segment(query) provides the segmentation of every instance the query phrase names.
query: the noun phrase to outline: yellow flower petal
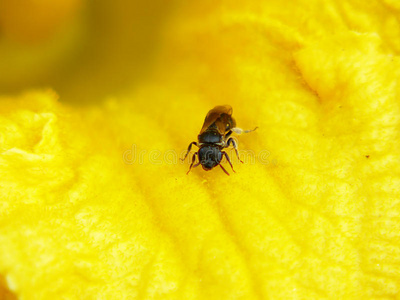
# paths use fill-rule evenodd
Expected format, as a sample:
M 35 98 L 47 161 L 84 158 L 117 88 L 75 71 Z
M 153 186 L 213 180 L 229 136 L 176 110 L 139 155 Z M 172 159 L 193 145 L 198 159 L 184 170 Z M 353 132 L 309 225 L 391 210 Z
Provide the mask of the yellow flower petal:
M 320 299 L 324 298 L 357 299 L 395 298 L 399 295 L 400 225 L 400 171 L 399 42 L 398 5 L 392 1 L 365 5 L 355 1 L 304 1 L 285 3 L 281 1 L 234 3 L 207 2 L 182 4 L 176 7 L 162 32 L 153 67 L 139 84 L 127 83 L 125 91 L 97 105 L 67 105 L 81 99 L 76 85 L 61 90 L 70 97 L 57 102 L 55 93 L 38 91 L 0 99 L 0 177 L 0 279 L 0 289 L 24 299 L 258 299 Z M 188 164 L 178 160 L 190 142 L 196 139 L 207 111 L 217 104 L 232 104 L 237 124 L 244 129 L 260 126 L 257 131 L 238 137 L 245 164 L 239 164 L 235 156 L 231 156 L 236 172 L 228 177 L 219 168 L 206 173 L 199 166 L 187 176 Z M 91 94 L 82 79 L 83 93 Z M 101 71 L 109 69 L 99 64 Z

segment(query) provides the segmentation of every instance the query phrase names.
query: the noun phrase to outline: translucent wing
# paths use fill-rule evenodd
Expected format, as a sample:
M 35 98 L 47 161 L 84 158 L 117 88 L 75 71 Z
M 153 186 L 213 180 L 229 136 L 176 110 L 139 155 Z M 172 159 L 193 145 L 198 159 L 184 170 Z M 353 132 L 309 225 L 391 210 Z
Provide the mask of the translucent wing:
M 207 115 L 200 133 L 201 134 L 214 123 L 215 123 L 216 126 L 220 134 L 224 135 L 226 131 L 227 127 L 228 124 L 230 128 L 235 126 L 235 122 L 232 118 L 232 111 L 233 113 L 232 107 L 228 105 L 223 105 L 225 106 L 217 106 L 210 110 Z

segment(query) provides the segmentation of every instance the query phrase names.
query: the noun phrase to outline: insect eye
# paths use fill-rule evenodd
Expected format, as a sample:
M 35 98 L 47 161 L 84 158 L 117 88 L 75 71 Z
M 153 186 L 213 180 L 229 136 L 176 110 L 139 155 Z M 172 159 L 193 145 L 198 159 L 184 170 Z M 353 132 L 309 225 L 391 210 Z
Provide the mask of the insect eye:
M 228 124 L 230 123 L 226 124 L 226 130 L 229 130 L 230 128 L 230 124 Z

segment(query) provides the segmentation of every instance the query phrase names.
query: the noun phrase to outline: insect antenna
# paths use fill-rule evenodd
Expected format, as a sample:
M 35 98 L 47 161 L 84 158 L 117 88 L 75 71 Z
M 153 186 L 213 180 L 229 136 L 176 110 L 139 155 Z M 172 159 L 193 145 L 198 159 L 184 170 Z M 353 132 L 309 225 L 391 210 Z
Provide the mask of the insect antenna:
M 226 170 L 220 163 L 219 165 L 225 173 L 229 176 L 231 175 L 226 171 Z

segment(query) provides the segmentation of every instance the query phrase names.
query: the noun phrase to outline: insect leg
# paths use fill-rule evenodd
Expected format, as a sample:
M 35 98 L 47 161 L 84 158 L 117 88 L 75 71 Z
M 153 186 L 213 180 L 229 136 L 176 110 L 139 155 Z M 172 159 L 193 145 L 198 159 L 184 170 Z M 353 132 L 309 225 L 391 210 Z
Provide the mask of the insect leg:
M 252 130 L 244 130 L 240 128 L 237 127 L 230 129 L 237 134 L 248 133 L 256 130 L 259 127 L 256 127 Z
M 234 169 L 233 168 L 232 164 L 228 155 L 226 152 L 222 151 L 222 153 L 225 157 L 230 165 L 232 169 L 232 171 L 236 173 Z
M 196 155 L 198 154 L 197 152 L 193 154 L 190 167 L 187 173 L 187 176 L 191 170 L 196 159 Z M 195 167 L 199 165 L 199 163 L 195 165 Z
M 233 138 L 229 138 L 227 142 L 227 146 L 225 147 L 229 147 L 231 145 L 234 147 L 237 157 L 242 164 L 243 162 L 239 157 L 237 146 L 237 145 L 234 139 Z
M 187 151 L 183 159 L 181 158 L 182 161 L 184 161 L 190 152 L 192 147 L 192 145 L 194 145 L 198 146 L 196 142 L 193 142 L 189 144 Z
M 225 135 L 225 139 L 227 139 L 231 136 L 232 132 L 230 129 L 229 132 Z

